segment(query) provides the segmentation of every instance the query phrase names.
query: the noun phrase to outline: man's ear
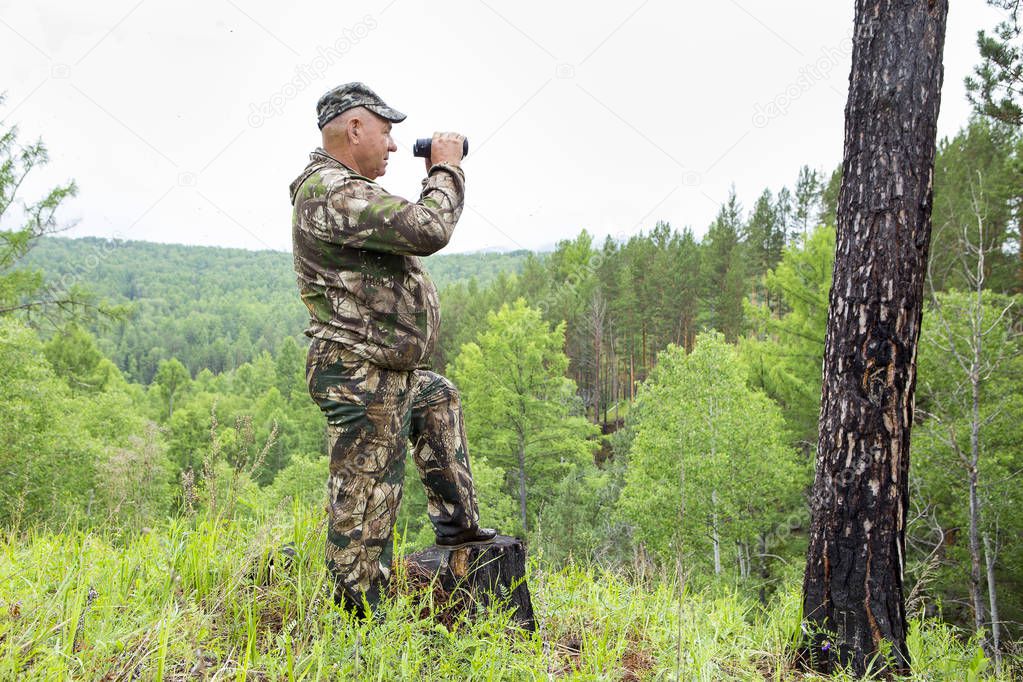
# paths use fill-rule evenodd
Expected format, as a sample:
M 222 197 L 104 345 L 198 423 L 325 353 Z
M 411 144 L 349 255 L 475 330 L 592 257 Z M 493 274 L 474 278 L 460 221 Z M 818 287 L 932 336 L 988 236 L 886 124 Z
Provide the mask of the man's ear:
M 346 130 L 349 141 L 351 144 L 356 145 L 360 143 L 363 130 L 363 125 L 361 120 L 357 117 L 353 116 L 346 122 Z

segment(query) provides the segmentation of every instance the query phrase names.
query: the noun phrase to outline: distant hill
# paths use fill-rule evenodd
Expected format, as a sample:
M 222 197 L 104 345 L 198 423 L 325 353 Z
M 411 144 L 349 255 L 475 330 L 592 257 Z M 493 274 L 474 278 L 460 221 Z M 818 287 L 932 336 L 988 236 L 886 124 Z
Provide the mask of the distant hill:
M 43 269 L 50 284 L 66 288 L 76 284 L 112 303 L 131 303 L 135 317 L 126 323 L 104 324 L 94 329 L 104 351 L 134 380 L 148 383 L 161 359 L 179 358 L 194 374 L 204 368 L 219 371 L 236 367 L 265 350 L 273 352 L 285 336 L 300 336 L 307 322 L 306 312 L 297 295 L 291 253 L 103 239 L 92 237 L 73 239 L 53 237 L 42 239 L 24 260 L 26 266 Z M 500 272 L 519 272 L 528 252 L 435 255 L 426 259 L 428 269 L 440 289 L 459 280 L 477 279 L 481 284 L 490 281 Z

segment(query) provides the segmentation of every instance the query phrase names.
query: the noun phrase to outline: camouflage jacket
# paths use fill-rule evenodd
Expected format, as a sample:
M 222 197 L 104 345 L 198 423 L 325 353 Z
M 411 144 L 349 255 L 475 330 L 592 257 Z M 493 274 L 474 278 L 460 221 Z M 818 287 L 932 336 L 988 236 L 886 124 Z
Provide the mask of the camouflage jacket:
M 435 345 L 440 317 L 438 293 L 418 257 L 432 254 L 447 244 L 462 210 L 464 195 L 464 173 L 460 168 L 445 164 L 432 166 L 418 202 L 413 203 L 388 193 L 381 186 L 343 165 L 320 148 L 311 153 L 311 162 L 290 186 L 293 208 L 293 244 L 294 264 L 301 296 L 311 315 L 307 336 L 335 341 L 380 367 L 403 370 L 425 367 Z

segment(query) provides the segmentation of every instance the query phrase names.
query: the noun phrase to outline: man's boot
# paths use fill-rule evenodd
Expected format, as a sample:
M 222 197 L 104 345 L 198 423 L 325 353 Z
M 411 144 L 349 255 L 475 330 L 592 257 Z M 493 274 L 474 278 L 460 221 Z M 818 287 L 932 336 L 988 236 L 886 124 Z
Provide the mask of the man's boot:
M 498 533 L 497 529 L 485 528 L 473 528 L 464 530 L 453 536 L 436 536 L 436 544 L 441 547 L 450 548 L 454 548 L 471 545 L 479 545 L 488 544 L 494 541 Z

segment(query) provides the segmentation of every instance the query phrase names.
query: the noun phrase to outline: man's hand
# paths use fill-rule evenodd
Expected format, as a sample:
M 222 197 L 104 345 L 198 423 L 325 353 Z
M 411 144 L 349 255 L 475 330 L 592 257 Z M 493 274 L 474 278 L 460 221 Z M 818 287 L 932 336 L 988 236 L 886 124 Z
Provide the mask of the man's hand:
M 431 147 L 431 157 L 425 161 L 427 172 L 432 165 L 443 163 L 459 166 L 463 155 L 464 136 L 453 132 L 435 132 L 432 138 Z

